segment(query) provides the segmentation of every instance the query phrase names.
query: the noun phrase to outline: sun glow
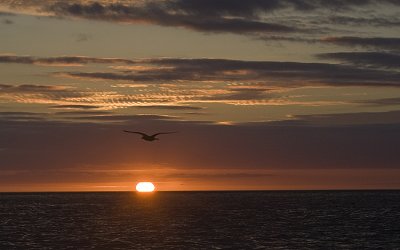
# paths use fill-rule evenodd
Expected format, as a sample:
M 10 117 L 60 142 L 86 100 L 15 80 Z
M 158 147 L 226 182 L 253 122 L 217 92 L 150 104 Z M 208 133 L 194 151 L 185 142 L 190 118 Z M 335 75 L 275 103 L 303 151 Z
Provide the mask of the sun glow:
M 139 182 L 136 186 L 136 190 L 139 192 L 153 192 L 155 189 L 155 187 L 153 183 L 149 182 Z

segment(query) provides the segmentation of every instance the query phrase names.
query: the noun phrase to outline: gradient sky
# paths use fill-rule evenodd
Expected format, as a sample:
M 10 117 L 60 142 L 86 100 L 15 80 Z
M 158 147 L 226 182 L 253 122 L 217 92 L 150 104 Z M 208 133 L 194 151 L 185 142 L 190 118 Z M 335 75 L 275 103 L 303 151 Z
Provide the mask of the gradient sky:
M 400 0 L 158 0 L 142 1 L 104 0 L 100 1 L 0 0 L 0 191 L 68 191 L 89 190 L 98 191 L 133 190 L 137 181 L 153 181 L 159 190 L 345 189 L 375 189 L 400 188 Z M 140 140 L 140 136 L 123 133 L 124 129 L 147 132 L 180 131 L 176 134 L 162 136 L 160 141 L 150 143 Z

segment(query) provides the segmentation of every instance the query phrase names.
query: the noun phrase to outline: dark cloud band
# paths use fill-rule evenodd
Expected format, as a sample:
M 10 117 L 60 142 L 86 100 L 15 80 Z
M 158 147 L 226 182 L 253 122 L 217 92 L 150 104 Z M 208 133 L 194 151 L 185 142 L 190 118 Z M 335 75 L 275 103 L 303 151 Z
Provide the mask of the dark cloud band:
M 155 0 L 149 1 L 99 1 L 89 2 L 76 0 L 67 2 L 63 1 L 26 1 L 23 5 L 9 0 L 2 3 L 2 4 L 12 8 L 33 8 L 40 12 L 45 12 L 53 14 L 57 16 L 66 16 L 107 21 L 122 22 L 143 22 L 165 26 L 170 26 L 183 27 L 199 31 L 208 32 L 259 33 L 289 33 L 302 30 L 294 25 L 287 25 L 268 22 L 262 19 L 267 14 L 278 11 L 287 10 L 305 12 L 321 10 L 348 10 L 354 8 L 376 5 L 400 5 L 399 1 L 391 0 L 336 0 L 332 1 L 312 0 L 271 0 L 267 1 L 259 0 L 250 0 L 246 1 L 236 0 L 167 0 L 159 1 Z
M 135 63 L 134 61 L 126 59 L 114 58 L 99 58 L 79 56 L 75 56 L 53 57 L 42 57 L 22 56 L 4 55 L 0 55 L 0 63 L 8 63 L 31 64 L 55 65 L 64 65 L 66 66 L 71 65 L 71 66 L 91 63 L 106 64 L 106 63 L 110 64 L 114 63 L 131 64 Z
M 400 49 L 400 38 L 394 38 L 372 37 L 359 37 L 348 36 L 344 37 L 330 37 L 320 40 L 325 43 L 329 43 L 342 46 L 357 47 L 371 48 L 373 49 L 394 50 L 399 51 Z
M 169 83 L 176 81 L 218 81 L 233 82 L 237 81 L 256 82 L 264 82 L 265 85 L 285 87 L 291 87 L 313 85 L 354 86 L 398 86 L 400 78 L 400 74 L 395 71 L 389 71 L 366 68 L 347 65 L 320 63 L 278 62 L 268 61 L 246 61 L 214 59 L 188 59 L 171 58 L 167 59 L 148 59 L 145 63 L 157 66 L 152 69 L 139 71 L 123 72 L 66 72 L 58 73 L 62 76 L 77 77 L 87 79 L 114 80 L 121 80 L 135 82 L 151 82 L 157 84 Z
M 336 53 L 329 53 L 319 54 L 318 57 L 322 59 L 328 59 L 341 61 L 365 67 L 370 67 L 368 66 L 387 68 L 400 69 L 400 55 L 398 54 L 378 52 L 338 52 Z

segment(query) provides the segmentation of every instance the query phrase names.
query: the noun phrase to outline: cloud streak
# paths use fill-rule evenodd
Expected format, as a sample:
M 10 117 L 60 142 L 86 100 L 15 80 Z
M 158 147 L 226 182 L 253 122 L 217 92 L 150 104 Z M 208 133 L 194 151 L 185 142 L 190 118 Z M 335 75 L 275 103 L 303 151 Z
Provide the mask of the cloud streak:
M 131 60 L 118 58 L 100 58 L 80 56 L 73 56 L 51 57 L 40 57 L 24 56 L 4 55 L 0 55 L 0 63 L 6 63 L 29 64 L 41 65 L 56 66 L 80 66 L 91 63 L 98 64 L 112 64 L 116 63 L 127 64 L 133 64 L 136 62 Z
M 282 96 L 279 92 L 301 87 L 314 86 L 384 86 L 399 87 L 400 74 L 397 70 L 398 66 L 398 58 L 396 54 L 372 52 L 348 52 L 344 53 L 328 53 L 316 55 L 321 59 L 338 60 L 343 64 L 263 61 L 246 61 L 242 60 L 165 58 L 139 59 L 76 57 L 67 60 L 63 57 L 41 58 L 25 56 L 3 56 L 3 63 L 21 63 L 36 64 L 36 62 L 71 63 L 76 64 L 100 62 L 111 66 L 104 72 L 68 71 L 49 73 L 53 76 L 71 78 L 78 78 L 82 81 L 88 80 L 118 83 L 124 81 L 123 86 L 138 86 L 126 92 L 126 87 L 114 86 L 113 91 L 108 90 L 102 91 L 67 86 L 26 84 L 20 85 L 0 84 L 0 99 L 17 103 L 27 103 L 46 104 L 65 109 L 113 109 L 127 107 L 136 107 L 171 110 L 193 110 L 198 109 L 190 103 L 220 103 L 238 105 L 290 105 L 294 104 L 309 105 L 329 105 L 346 103 L 335 101 L 300 101 Z M 133 64 L 122 68 L 113 64 Z M 214 86 L 210 90 L 207 86 Z M 87 69 L 83 67 L 78 69 Z
M 77 107 L 81 108 L 90 106 L 92 107 L 97 106 L 103 109 L 108 107 L 115 108 L 112 104 L 113 98 L 118 98 L 122 97 L 114 92 L 106 91 L 93 91 L 86 89 L 82 90 L 68 86 L 46 85 L 24 84 L 20 85 L 0 84 L 0 100 L 10 103 L 24 103 L 43 104 L 60 105 L 65 108 Z M 129 105 L 133 105 L 121 101 L 120 106 Z
M 321 40 L 324 43 L 339 45 L 341 46 L 356 47 L 375 49 L 382 50 L 391 50 L 400 51 L 400 38 L 391 37 L 387 38 L 383 37 L 363 37 L 347 36 L 342 37 L 328 37 Z
M 280 62 L 268 61 L 247 61 L 215 59 L 194 59 L 165 58 L 161 59 L 151 59 L 144 61 L 148 64 L 159 66 L 147 70 L 116 72 L 61 72 L 55 75 L 66 77 L 75 77 L 84 79 L 105 80 L 128 81 L 139 84 L 145 82 L 160 84 L 178 81 L 192 81 L 207 82 L 211 81 L 228 82 L 242 81 L 258 83 L 264 82 L 265 86 L 291 87 L 306 86 L 319 86 L 323 85 L 338 86 L 398 86 L 400 77 L 400 74 L 395 71 L 389 71 L 359 67 L 347 65 L 320 63 Z
M 400 97 L 396 98 L 387 98 L 377 99 L 361 101 L 357 101 L 356 103 L 367 104 L 371 105 L 386 106 L 400 105 Z
M 150 109 L 167 110 L 185 110 L 183 111 L 187 110 L 191 111 L 192 110 L 200 110 L 204 109 L 202 107 L 192 106 L 187 106 L 179 105 L 181 106 L 173 105 L 148 105 L 146 106 L 137 106 L 137 108 L 144 109 Z
M 363 67 L 380 67 L 390 69 L 400 69 L 400 56 L 399 54 L 379 52 L 337 52 L 335 53 L 326 53 L 320 54 L 316 57 L 323 59 L 335 60 L 356 65 L 359 65 Z
M 129 23 L 146 23 L 167 26 L 182 27 L 203 32 L 257 33 L 283 33 L 302 32 L 307 31 L 295 25 L 288 25 L 266 21 L 264 17 L 269 14 L 282 11 L 308 12 L 328 11 L 337 10 L 347 11 L 356 8 L 364 8 L 379 5 L 399 6 L 398 1 L 388 0 L 379 1 L 375 0 L 358 1 L 354 0 L 349 1 L 337 0 L 328 2 L 319 0 L 310 1 L 302 0 L 272 0 L 268 1 L 254 0 L 243 1 L 237 0 L 195 0 L 133 1 L 96 1 L 92 2 L 82 1 L 36 1 L 26 1 L 23 5 L 15 1 L 7 0 L 1 3 L 11 9 L 19 9 L 30 8 L 37 12 L 65 17 L 66 16 L 96 20 Z
M 400 24 L 400 20 L 399 18 L 394 16 L 384 17 L 365 17 L 343 16 L 330 16 L 332 17 L 328 17 L 328 21 L 331 23 L 339 25 L 367 26 L 384 27 L 398 27 Z

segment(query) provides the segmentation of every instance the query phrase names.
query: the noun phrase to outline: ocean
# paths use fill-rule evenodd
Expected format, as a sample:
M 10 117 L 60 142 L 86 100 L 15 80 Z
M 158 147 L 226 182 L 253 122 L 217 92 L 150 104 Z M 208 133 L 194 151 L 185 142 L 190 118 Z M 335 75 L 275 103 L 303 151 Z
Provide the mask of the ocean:
M 0 193 L 0 249 L 400 249 L 400 191 L 257 191 L 219 192 L 157 192 L 149 194 L 131 192 L 67 193 Z

